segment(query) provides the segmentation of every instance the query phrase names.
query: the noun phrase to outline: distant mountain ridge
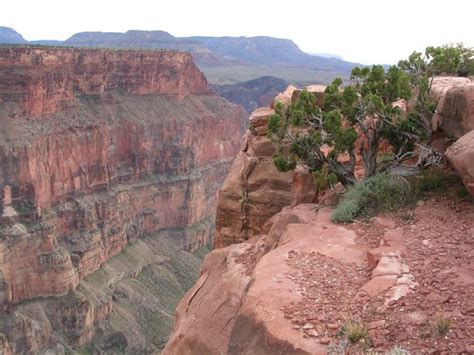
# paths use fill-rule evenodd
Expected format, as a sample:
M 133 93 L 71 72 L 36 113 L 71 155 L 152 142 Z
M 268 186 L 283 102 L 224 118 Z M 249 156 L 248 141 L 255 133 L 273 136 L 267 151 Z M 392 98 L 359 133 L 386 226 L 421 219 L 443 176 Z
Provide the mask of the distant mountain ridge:
M 141 48 L 178 50 L 190 52 L 198 65 L 203 66 L 248 65 L 257 66 L 291 67 L 330 71 L 347 74 L 357 64 L 348 62 L 337 58 L 312 55 L 304 52 L 292 41 L 288 39 L 282 39 L 264 36 L 250 37 L 208 37 L 204 36 L 176 37 L 165 31 L 158 30 L 154 31 L 130 30 L 124 33 L 118 32 L 81 32 L 73 35 L 65 41 L 42 40 L 28 42 L 16 31 L 7 27 L 0 27 L 0 43 L 55 45 L 113 48 Z
M 24 37 L 13 29 L 8 27 L 6 27 L 0 26 L 0 43 L 5 44 L 23 44 L 29 43 L 23 38 Z
M 257 37 L 189 37 L 202 43 L 212 51 L 228 59 L 238 60 L 259 65 L 264 65 L 288 67 L 297 67 L 324 70 L 330 70 L 348 72 L 357 64 L 348 62 L 337 58 L 331 58 L 313 55 L 303 52 L 292 40 L 261 36 Z

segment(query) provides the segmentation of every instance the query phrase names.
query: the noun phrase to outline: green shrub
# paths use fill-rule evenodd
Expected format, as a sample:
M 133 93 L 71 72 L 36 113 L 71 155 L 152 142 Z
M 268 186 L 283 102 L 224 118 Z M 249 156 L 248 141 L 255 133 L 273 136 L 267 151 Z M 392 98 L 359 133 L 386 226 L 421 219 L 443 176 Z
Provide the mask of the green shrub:
M 452 320 L 449 318 L 439 315 L 435 320 L 434 329 L 437 335 L 438 335 L 442 336 L 447 334 L 452 325 Z
M 411 185 L 413 186 L 414 194 L 421 198 L 427 194 L 433 193 L 440 194 L 446 194 L 451 193 L 459 198 L 463 198 L 467 196 L 467 190 L 463 192 L 464 186 L 462 181 L 458 175 L 448 171 L 438 168 L 433 168 L 424 171 L 420 175 L 413 177 L 410 181 Z
M 362 215 L 370 216 L 382 210 L 391 210 L 404 205 L 411 200 L 410 191 L 410 185 L 404 179 L 385 174 L 379 174 L 357 183 L 350 188 L 338 205 L 332 216 L 332 220 L 337 223 L 350 222 L 355 218 Z
M 417 187 L 418 192 L 423 193 L 430 191 L 442 191 L 446 189 L 448 184 L 448 180 L 447 176 L 443 172 L 436 170 L 430 170 L 423 172 L 418 182 Z
M 372 347 L 372 342 L 367 329 L 364 325 L 353 320 L 348 320 L 341 328 L 339 331 L 338 336 L 346 339 L 352 344 L 358 344 L 367 349 L 368 348 Z

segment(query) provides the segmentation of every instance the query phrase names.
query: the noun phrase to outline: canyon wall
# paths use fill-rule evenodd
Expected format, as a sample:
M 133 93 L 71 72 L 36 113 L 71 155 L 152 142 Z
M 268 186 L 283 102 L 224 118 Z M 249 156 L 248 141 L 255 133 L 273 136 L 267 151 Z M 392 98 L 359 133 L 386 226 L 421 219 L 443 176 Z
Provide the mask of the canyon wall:
M 217 192 L 239 147 L 247 116 L 242 109 L 219 98 L 208 90 L 206 80 L 187 53 L 164 51 L 124 51 L 20 47 L 0 47 L 0 192 L 0 301 L 5 315 L 0 323 L 5 353 L 28 352 L 86 344 L 94 337 L 97 326 L 113 313 L 113 284 L 127 277 L 135 277 L 151 265 L 167 263 L 169 258 L 151 237 L 160 235 L 174 245 L 173 252 L 192 252 L 208 244 L 214 231 L 213 223 Z M 104 284 L 92 282 L 111 259 L 137 243 L 145 250 L 155 250 L 150 260 L 136 263 L 131 273 L 123 262 L 123 272 L 105 278 Z M 64 338 L 58 332 L 70 334 Z M 22 301 L 31 301 L 26 307 Z M 87 288 L 94 283 L 93 291 Z

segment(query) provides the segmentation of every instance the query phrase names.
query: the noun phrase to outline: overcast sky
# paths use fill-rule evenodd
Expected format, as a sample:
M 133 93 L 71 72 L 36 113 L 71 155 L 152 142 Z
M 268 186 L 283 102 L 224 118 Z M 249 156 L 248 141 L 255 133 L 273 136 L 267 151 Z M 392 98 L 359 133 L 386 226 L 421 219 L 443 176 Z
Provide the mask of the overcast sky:
M 303 51 L 339 54 L 347 60 L 364 63 L 393 63 L 406 56 L 414 50 L 424 49 L 428 45 L 437 45 L 449 42 L 463 42 L 467 45 L 474 46 L 474 0 L 323 0 L 284 0 L 236 0 L 232 1 L 220 0 L 75 0 L 6 0 L 1 3 L 0 25 L 11 27 L 21 33 L 27 40 L 48 39 L 64 40 L 76 32 L 87 31 L 107 31 L 124 32 L 129 29 L 164 30 L 176 36 L 204 35 L 211 36 L 251 36 L 262 35 L 292 39 Z

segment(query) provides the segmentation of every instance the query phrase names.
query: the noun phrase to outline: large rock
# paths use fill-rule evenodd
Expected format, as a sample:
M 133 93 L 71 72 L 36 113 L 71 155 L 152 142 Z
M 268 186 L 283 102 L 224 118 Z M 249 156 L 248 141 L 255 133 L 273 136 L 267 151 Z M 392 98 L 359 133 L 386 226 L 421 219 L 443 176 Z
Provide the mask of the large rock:
M 462 137 L 446 150 L 446 156 L 454 167 L 458 173 L 461 177 L 466 187 L 471 194 L 474 195 L 474 129 Z
M 474 85 L 468 78 L 450 77 L 438 77 L 433 79 L 432 87 L 430 95 L 437 103 L 437 108 L 432 120 L 434 132 L 440 127 L 445 131 L 448 136 L 459 138 L 474 128 Z
M 283 308 L 291 302 L 300 302 L 303 298 L 296 283 L 287 277 L 290 268 L 287 262 L 289 253 L 303 253 L 311 255 L 322 255 L 352 267 L 361 267 L 365 262 L 363 248 L 356 248 L 354 232 L 332 224 L 330 220 L 332 209 L 322 209 L 318 211 L 318 205 L 302 204 L 291 209 L 287 208 L 273 217 L 271 223 L 272 244 L 278 247 L 268 250 L 265 246 L 265 237 L 215 250 L 207 256 L 202 269 L 202 277 L 181 301 L 177 309 L 175 327 L 163 354 L 322 354 L 326 353 L 326 346 L 322 345 L 324 340 L 304 336 L 284 314 Z
M 473 83 L 452 89 L 447 92 L 444 106 L 441 112 L 442 118 L 441 125 L 444 131 L 450 136 L 459 138 L 474 128 L 474 83 Z
M 293 91 L 292 95 L 291 102 L 295 102 L 299 97 L 302 91 L 305 90 L 309 91 L 310 92 L 314 95 L 316 99 L 316 103 L 318 106 L 322 106 L 324 99 L 324 95 L 326 88 L 326 86 L 322 85 L 311 85 L 304 87 L 304 89 L 302 90 L 298 89 Z
M 322 85 L 311 85 L 307 86 L 302 89 L 296 87 L 290 84 L 285 90 L 277 95 L 274 100 L 272 107 L 274 107 L 276 103 L 280 103 L 286 106 L 296 101 L 303 90 L 306 90 L 310 92 L 315 96 L 317 105 L 321 106 L 323 103 L 326 86 Z
M 22 301 L 37 302 L 39 298 L 46 297 L 54 302 L 77 293 L 79 283 L 108 263 L 113 256 L 118 257 L 125 247 L 137 244 L 139 240 L 159 232 L 177 232 L 176 243 L 182 249 L 193 251 L 209 243 L 213 234 L 217 193 L 238 150 L 247 121 L 244 111 L 211 93 L 202 74 L 193 63 L 190 54 L 167 51 L 116 51 L 104 50 L 2 47 L 0 51 L 0 221 L 0 306 L 19 316 Z M 33 324 L 29 319 L 19 330 L 9 326 L 9 322 L 0 321 L 1 331 L 6 335 L 8 347 L 19 353 L 36 353 L 33 331 L 43 334 L 44 346 L 54 347 L 59 338 L 52 331 L 41 328 L 51 322 L 55 332 L 72 331 L 75 346 L 90 341 L 96 328 L 110 312 L 107 301 L 97 303 L 99 288 L 108 287 L 130 273 L 125 266 L 121 272 L 99 287 L 92 287 L 78 306 L 65 302 L 63 306 L 49 306 L 56 311 L 46 314 L 47 321 Z M 134 274 L 149 265 L 141 265 Z
M 250 117 L 250 129 L 246 132 L 242 146 L 220 191 L 217 209 L 215 246 L 217 248 L 244 241 L 255 235 L 260 234 L 265 221 L 280 211 L 284 206 L 293 205 L 303 202 L 311 202 L 315 196 L 312 174 L 302 166 L 292 171 L 284 173 L 277 170 L 273 163 L 272 156 L 275 149 L 271 141 L 266 136 L 269 116 L 274 112 L 270 109 L 257 109 Z
M 431 99 L 435 101 L 437 105 L 437 107 L 432 119 L 432 127 L 433 131 L 439 130 L 442 120 L 442 114 L 444 107 L 446 99 L 446 94 L 450 89 L 466 85 L 470 83 L 470 80 L 467 78 L 453 77 L 435 77 L 433 79 L 430 94 Z
M 298 88 L 293 85 L 289 85 L 284 91 L 278 94 L 275 98 L 273 102 L 272 107 L 273 108 L 275 107 L 276 103 L 280 103 L 286 106 L 290 104 L 291 104 L 294 91 L 298 89 Z

